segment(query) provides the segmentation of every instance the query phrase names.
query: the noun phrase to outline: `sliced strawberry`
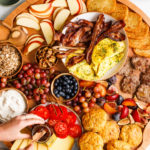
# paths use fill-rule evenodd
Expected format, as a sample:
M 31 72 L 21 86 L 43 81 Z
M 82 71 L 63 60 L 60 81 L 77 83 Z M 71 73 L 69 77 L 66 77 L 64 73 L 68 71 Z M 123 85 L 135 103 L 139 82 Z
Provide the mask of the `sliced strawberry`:
M 109 103 L 105 103 L 104 105 L 104 109 L 107 113 L 112 114 L 116 113 L 118 111 L 116 109 L 112 107 Z
M 135 99 L 125 99 L 122 103 L 122 105 L 127 106 L 132 106 L 130 107 L 135 106 L 136 106 L 136 104 L 134 100 Z
M 132 116 L 135 122 L 141 122 L 141 118 L 139 113 L 137 109 L 132 112 Z
M 129 108 L 127 106 L 123 106 L 122 111 L 121 109 L 121 114 L 120 118 L 123 119 L 127 117 L 129 113 Z

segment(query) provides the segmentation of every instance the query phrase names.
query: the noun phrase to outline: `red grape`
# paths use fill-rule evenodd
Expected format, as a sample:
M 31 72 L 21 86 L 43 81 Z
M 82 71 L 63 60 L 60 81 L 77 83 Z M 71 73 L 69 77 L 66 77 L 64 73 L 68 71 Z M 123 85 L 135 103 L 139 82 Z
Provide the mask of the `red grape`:
M 47 97 L 47 95 L 46 94 L 42 94 L 41 97 L 42 99 L 46 99 Z
M 46 88 L 50 87 L 50 83 L 48 81 L 45 85 Z
M 100 93 L 95 93 L 95 98 L 100 98 L 101 97 Z
M 32 99 L 32 96 L 30 95 L 27 96 L 28 99 Z
M 52 75 L 55 71 L 55 68 L 53 66 L 50 70 L 50 72 Z
M 74 109 L 77 113 L 78 112 L 81 110 L 80 106 L 75 106 Z
M 84 112 L 86 113 L 90 111 L 91 110 L 87 107 L 88 108 L 84 108 L 83 111 Z
M 24 78 L 21 79 L 21 84 L 24 85 L 28 84 L 27 83 L 27 80 Z
M 90 98 L 91 96 L 91 92 L 90 91 L 86 91 L 85 93 L 85 97 Z
M 22 85 L 19 83 L 18 83 L 14 86 L 18 89 L 21 88 Z
M 39 88 L 37 88 L 33 90 L 33 92 L 35 95 L 39 93 Z
M 27 70 L 27 75 L 31 76 L 33 73 L 31 69 Z
M 40 95 L 44 94 L 44 90 L 43 89 L 39 89 L 39 91 Z
M 76 102 L 80 101 L 79 100 L 79 98 L 77 97 L 73 100 Z
M 83 108 L 87 108 L 88 107 L 88 103 L 87 102 L 83 102 L 82 105 Z
M 31 63 L 27 63 L 26 65 L 29 69 L 32 65 Z
M 0 86 L 1 88 L 5 88 L 6 86 L 6 84 L 2 82 L 1 81 Z
M 7 83 L 7 78 L 6 77 L 2 77 L 1 80 L 1 82 L 6 83 Z
M 41 85 L 41 81 L 42 80 L 38 79 L 37 78 L 36 83 L 39 87 Z
M 20 82 L 18 80 L 14 80 L 13 82 L 14 86 L 16 84 Z
M 27 85 L 28 89 L 32 89 L 33 88 L 32 84 L 29 84 Z
M 27 73 L 24 73 L 23 76 L 25 78 L 28 76 Z
M 35 68 L 35 73 L 40 73 L 40 69 L 38 67 L 36 70 Z
M 91 102 L 89 103 L 89 107 L 94 107 L 95 105 L 95 103 Z
M 25 71 L 28 70 L 28 66 L 27 65 L 23 65 L 22 69 Z
M 20 79 L 23 78 L 23 74 L 19 73 L 21 74 L 18 74 L 18 78 Z
M 49 93 L 49 88 L 45 88 L 44 91 L 44 93 Z
M 24 92 L 26 96 L 30 93 L 28 92 L 30 91 L 26 90 Z
M 34 85 L 36 84 L 36 80 L 34 79 L 35 78 L 31 79 L 31 84 Z
M 41 99 L 41 104 L 45 104 L 47 102 L 46 99 Z
M 36 64 L 31 65 L 34 67 L 32 68 L 38 68 L 38 65 Z
M 29 95 L 32 96 L 33 94 L 33 92 L 31 91 L 29 91 Z
M 40 73 L 41 78 L 45 78 L 46 77 L 46 73 L 45 72 L 41 72 L 43 73 Z
M 33 73 L 35 69 L 32 67 L 30 69 Z
M 36 95 L 34 95 L 34 99 L 37 101 L 41 100 L 40 99 L 40 96 Z
M 85 100 L 85 96 L 84 98 L 83 96 L 79 98 L 79 100 L 81 103 L 85 102 L 86 98 Z
M 41 82 L 42 85 L 46 85 L 47 84 L 47 80 L 46 79 L 42 79 Z
M 40 79 L 40 73 L 36 73 L 35 76 L 36 79 Z
M 95 103 L 96 102 L 96 98 L 94 97 L 92 97 L 91 100 L 91 102 Z
M 31 77 L 29 75 L 26 79 L 28 83 L 31 81 Z
M 99 89 L 96 85 L 94 88 L 94 93 L 98 93 L 99 91 Z
M 25 90 L 22 86 L 20 89 L 23 93 Z

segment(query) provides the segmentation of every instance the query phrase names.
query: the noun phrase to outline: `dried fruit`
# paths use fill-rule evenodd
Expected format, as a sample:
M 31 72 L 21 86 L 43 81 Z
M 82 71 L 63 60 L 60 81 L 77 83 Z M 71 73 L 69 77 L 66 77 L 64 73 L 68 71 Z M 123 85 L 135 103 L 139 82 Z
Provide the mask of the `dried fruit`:
M 118 122 L 118 125 L 126 125 L 130 123 L 130 120 L 127 118 L 125 118 L 121 120 Z
M 121 113 L 121 114 L 120 118 L 123 119 L 127 117 L 129 113 L 129 108 L 127 106 L 123 106 Z
M 114 114 L 118 111 L 110 105 L 108 104 L 110 103 L 105 103 L 104 105 L 104 109 L 107 113 L 112 114 Z
M 95 85 L 95 83 L 91 81 L 87 81 L 81 80 L 83 81 L 80 81 L 79 85 L 80 83 L 80 87 L 91 87 Z
M 119 95 L 120 94 L 116 94 L 112 95 L 107 95 L 106 98 L 108 101 L 114 101 L 118 99 Z
M 127 106 L 128 106 L 132 107 L 137 106 L 134 100 L 135 99 L 125 99 L 122 104 L 122 105 Z
M 141 118 L 139 113 L 137 109 L 133 111 L 132 114 L 133 118 L 135 122 L 141 122 Z
M 120 94 L 117 100 L 117 105 L 121 105 L 123 103 L 124 99 Z
M 134 124 L 135 123 L 134 119 L 130 113 L 128 117 L 129 119 L 131 124 Z
M 112 118 L 113 120 L 118 121 L 120 120 L 120 113 L 118 112 L 114 114 L 113 113 Z

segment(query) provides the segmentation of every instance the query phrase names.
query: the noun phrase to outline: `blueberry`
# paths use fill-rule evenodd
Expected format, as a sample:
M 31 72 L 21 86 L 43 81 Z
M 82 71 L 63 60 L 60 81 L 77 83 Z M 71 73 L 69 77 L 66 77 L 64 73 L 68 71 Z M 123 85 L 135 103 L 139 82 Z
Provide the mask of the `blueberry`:
M 58 93 L 61 95 L 59 96 L 65 97 L 65 93 L 63 92 Z
M 56 94 L 56 97 L 60 97 L 60 95 L 58 94 Z
M 73 93 L 71 93 L 71 97 L 74 97 L 76 95 Z
M 63 89 L 61 88 L 63 87 L 59 86 L 58 85 L 57 90 L 61 91 Z
M 67 84 L 66 87 L 68 89 L 71 87 Z
M 117 105 L 121 105 L 124 100 L 124 99 L 120 94 L 119 96 L 116 102 L 117 102 Z
M 77 92 L 77 90 L 74 90 L 74 94 L 78 93 Z
M 118 113 L 113 114 L 112 117 L 113 120 L 118 121 L 120 120 L 120 113 L 116 112 Z
M 70 89 L 73 89 L 75 87 L 72 85 L 71 84 Z
M 72 81 L 77 82 L 75 78 L 72 79 L 74 80 Z
M 58 85 L 57 81 L 56 83 L 55 81 L 54 86 L 57 87 Z
M 54 91 L 55 96 L 57 93 L 58 95 L 58 90 L 56 88 Z
M 56 82 L 58 85 L 59 81 L 59 78 L 55 80 L 55 84 Z
M 65 98 L 67 99 L 70 99 L 70 96 L 68 95 L 67 94 Z
M 65 80 L 63 83 L 63 85 L 67 85 L 68 84 Z
M 68 77 L 71 81 L 73 78 L 73 76 L 68 76 Z

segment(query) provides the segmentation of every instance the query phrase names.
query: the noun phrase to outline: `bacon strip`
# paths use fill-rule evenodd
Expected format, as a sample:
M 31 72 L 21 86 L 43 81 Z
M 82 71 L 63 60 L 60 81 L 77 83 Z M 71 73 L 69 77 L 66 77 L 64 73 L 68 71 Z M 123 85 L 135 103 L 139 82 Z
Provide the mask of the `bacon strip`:
M 91 59 L 92 54 L 95 44 L 97 36 L 98 35 L 100 35 L 101 34 L 103 30 L 104 20 L 104 15 L 102 14 L 100 15 L 99 15 L 98 19 L 95 25 L 92 36 L 90 45 L 86 52 L 86 59 L 87 63 L 89 63 L 90 64 L 92 60 Z

